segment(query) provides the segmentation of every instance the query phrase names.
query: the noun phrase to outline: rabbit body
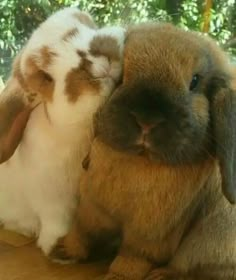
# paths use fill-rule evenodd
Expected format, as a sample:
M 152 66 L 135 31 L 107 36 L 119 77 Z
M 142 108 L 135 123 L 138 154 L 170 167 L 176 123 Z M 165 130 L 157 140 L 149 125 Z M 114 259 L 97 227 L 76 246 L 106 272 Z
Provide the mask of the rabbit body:
M 235 217 L 236 209 L 222 196 L 221 187 L 221 181 L 218 163 L 212 160 L 207 161 L 203 164 L 169 168 L 171 167 L 151 162 L 140 157 L 126 155 L 108 148 L 102 143 L 95 140 L 90 156 L 91 160 L 88 170 L 82 176 L 82 182 L 80 190 L 80 202 L 77 214 L 78 224 L 74 225 L 73 229 L 64 241 L 69 255 L 84 258 L 88 252 L 88 247 L 81 249 L 81 244 L 89 244 L 107 232 L 119 234 L 122 228 L 122 240 L 118 255 L 110 266 L 110 273 L 106 279 L 142 279 L 150 270 L 154 263 L 165 270 L 154 270 L 146 279 L 235 279 L 236 249 L 235 243 L 236 225 Z M 73 251 L 74 248 L 80 248 L 76 255 Z M 88 231 L 88 236 L 83 234 Z M 174 197 L 169 193 L 175 193 Z
M 1 148 L 0 183 L 0 220 L 5 228 L 17 231 L 30 236 L 34 235 L 38 237 L 38 244 L 47 256 L 58 239 L 66 234 L 70 226 L 77 202 L 78 183 L 81 172 L 83 158 L 87 155 L 93 136 L 92 120 L 95 113 L 99 107 L 113 91 L 121 76 L 122 66 L 122 49 L 124 37 L 124 29 L 119 27 L 103 28 L 97 30 L 90 16 L 74 8 L 67 8 L 49 17 L 33 34 L 15 61 L 12 74 L 0 96 L 0 101 L 1 119 L 3 129 L 0 129 Z M 28 119 L 21 112 L 27 111 L 32 110 Z
M 236 232 L 235 207 L 228 202 L 235 203 L 235 193 L 236 151 L 235 146 L 236 96 L 232 68 L 223 52 L 210 40 L 198 34 L 181 30 L 169 24 L 148 23 L 133 27 L 128 32 L 124 53 L 124 70 L 123 83 L 100 109 L 96 116 L 94 124 L 96 137 L 92 145 L 88 162 L 81 176 L 80 187 L 80 200 L 75 221 L 69 233 L 61 239 L 52 251 L 52 257 L 62 259 L 70 258 L 80 260 L 86 259 L 94 243 L 108 235 L 118 235 L 121 239 L 118 253 L 104 279 L 139 280 L 143 279 L 204 280 L 236 280 L 236 255 L 235 236 Z
M 77 188 L 75 182 L 77 182 L 80 174 L 81 168 L 80 159 L 84 157 L 89 148 L 89 143 L 90 125 L 91 119 L 79 124 L 64 126 L 53 126 L 47 119 L 43 105 L 39 105 L 32 113 L 24 134 L 24 138 L 13 156 L 10 160 L 0 166 L 0 219 L 4 224 L 6 228 L 16 230 L 28 235 L 34 235 L 39 236 L 39 244 L 46 253 L 56 237 L 64 235 L 68 229 L 75 204 L 75 195 Z M 80 129 L 84 132 L 81 134 L 77 134 Z

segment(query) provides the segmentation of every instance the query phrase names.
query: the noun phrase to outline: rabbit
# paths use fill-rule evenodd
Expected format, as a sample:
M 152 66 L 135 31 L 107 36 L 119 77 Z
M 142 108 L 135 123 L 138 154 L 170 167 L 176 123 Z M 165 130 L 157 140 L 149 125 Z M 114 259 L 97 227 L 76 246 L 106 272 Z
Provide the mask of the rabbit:
M 213 40 L 198 33 L 183 30 L 168 23 L 153 23 L 138 24 L 129 28 L 126 35 L 124 51 L 124 66 L 122 83 L 99 109 L 94 118 L 94 137 L 90 152 L 86 158 L 79 186 L 80 199 L 73 225 L 67 235 L 60 239 L 50 253 L 54 259 L 81 261 L 86 259 L 93 245 L 105 236 L 121 237 L 117 253 L 106 275 L 101 279 L 112 280 L 139 280 L 143 279 L 154 280 L 197 280 L 229 280 L 236 279 L 236 209 L 234 205 L 236 201 L 236 161 L 236 106 L 235 77 L 228 57 Z
M 92 122 L 94 113 L 120 83 L 122 74 L 123 46 L 125 29 L 121 27 L 109 27 L 97 28 L 90 15 L 75 8 L 65 8 L 52 15 L 35 30 L 29 40 L 16 57 L 12 67 L 12 72 L 0 97 L 0 220 L 6 229 L 10 229 L 29 236 L 36 236 L 38 245 L 47 256 L 58 239 L 66 234 L 70 227 L 76 207 L 77 201 L 78 182 L 82 169 L 81 162 L 89 150 L 93 136 Z

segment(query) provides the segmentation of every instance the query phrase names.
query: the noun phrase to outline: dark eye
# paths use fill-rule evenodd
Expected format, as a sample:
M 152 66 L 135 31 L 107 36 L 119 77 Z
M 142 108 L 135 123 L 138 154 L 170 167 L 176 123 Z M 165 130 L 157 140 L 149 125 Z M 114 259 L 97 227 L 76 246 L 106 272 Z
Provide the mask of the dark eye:
M 200 76 L 197 74 L 195 75 L 194 75 L 190 84 L 190 88 L 189 86 L 190 91 L 193 91 L 198 85 L 200 80 Z

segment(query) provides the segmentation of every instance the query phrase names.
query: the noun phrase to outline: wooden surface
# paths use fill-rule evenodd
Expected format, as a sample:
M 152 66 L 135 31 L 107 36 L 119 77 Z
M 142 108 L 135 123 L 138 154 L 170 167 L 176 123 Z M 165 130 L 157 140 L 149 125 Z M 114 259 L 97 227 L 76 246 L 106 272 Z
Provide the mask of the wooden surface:
M 17 234 L 0 229 L 0 279 L 3 280 L 87 280 L 100 278 L 107 270 L 107 265 L 104 263 L 81 264 L 67 265 L 61 265 L 50 262 L 47 258 L 43 256 L 41 252 L 35 245 L 33 241 Z

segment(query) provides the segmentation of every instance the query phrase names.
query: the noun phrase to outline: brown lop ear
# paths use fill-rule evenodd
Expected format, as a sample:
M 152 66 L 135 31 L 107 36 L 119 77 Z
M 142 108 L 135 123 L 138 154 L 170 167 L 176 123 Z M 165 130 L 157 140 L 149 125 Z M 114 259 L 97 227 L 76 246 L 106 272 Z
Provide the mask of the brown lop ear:
M 47 68 L 53 63 L 53 61 L 57 55 L 56 53 L 52 51 L 49 47 L 45 46 L 36 51 L 38 52 L 28 56 L 23 60 L 24 70 L 22 75 L 20 70 L 17 74 L 21 83 L 26 90 L 25 93 L 30 102 L 35 103 L 35 101 L 39 100 L 41 101 L 52 102 L 55 83 L 51 75 L 47 72 Z M 31 97 L 35 96 L 34 100 L 31 100 Z
M 233 82 L 230 86 L 227 81 L 227 77 L 224 78 L 215 78 L 213 83 L 214 85 L 214 94 L 211 101 L 211 112 L 213 131 L 215 141 L 216 149 L 216 155 L 219 161 L 221 174 L 222 178 L 222 190 L 225 196 L 231 204 L 236 204 L 236 90 L 232 88 Z
M 44 70 L 51 64 L 53 59 L 57 55 L 45 46 L 38 50 L 37 54 L 34 54 L 30 56 L 24 57 L 23 63 L 21 63 L 24 55 L 24 49 L 19 53 L 13 63 L 11 76 L 7 83 L 5 88 L 0 95 L 0 163 L 7 161 L 14 153 L 21 140 L 30 114 L 33 108 L 43 100 L 48 102 L 52 101 L 54 86 L 54 81 L 50 75 Z
M 0 163 L 7 161 L 14 153 L 17 147 L 20 142 L 29 117 L 31 111 L 30 107 L 26 104 L 22 90 L 19 84 L 14 77 L 8 81 L 8 82 L 5 88 L 0 95 Z
M 7 161 L 14 153 L 22 138 L 23 134 L 25 128 L 31 111 L 32 105 L 29 101 L 26 92 L 26 85 L 20 70 L 20 66 L 21 52 L 15 59 L 12 67 L 13 69 L 11 76 L 7 82 L 5 87 L 2 91 L 0 95 L 0 163 Z

